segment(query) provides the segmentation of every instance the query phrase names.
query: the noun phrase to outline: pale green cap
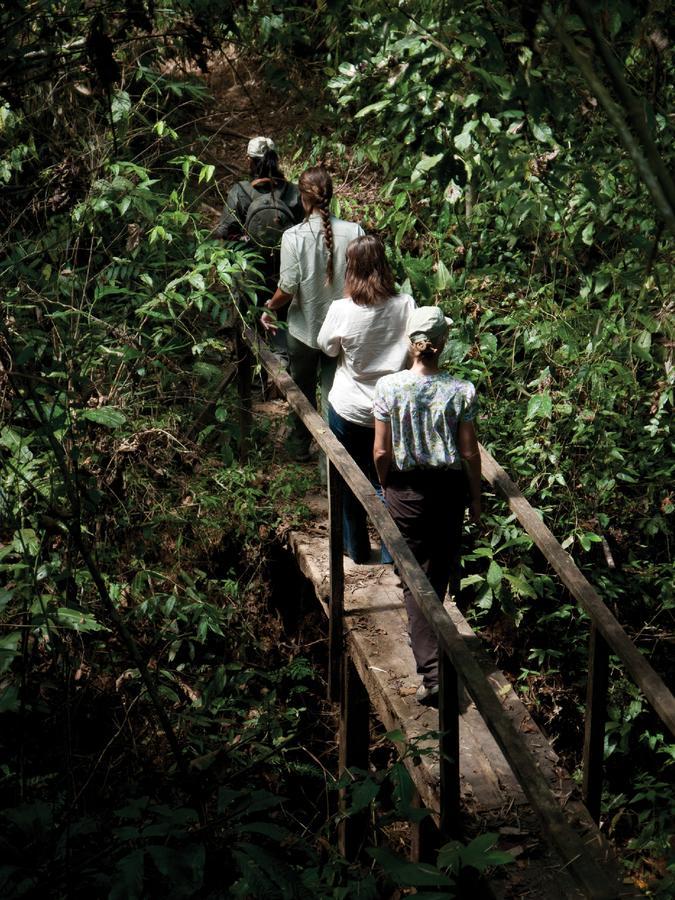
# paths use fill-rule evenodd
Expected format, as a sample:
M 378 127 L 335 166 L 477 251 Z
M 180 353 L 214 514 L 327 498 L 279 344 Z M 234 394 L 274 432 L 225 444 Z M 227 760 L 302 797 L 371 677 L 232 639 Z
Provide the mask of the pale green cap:
M 426 339 L 434 343 L 440 339 L 445 339 L 449 332 L 449 328 L 453 320 L 445 316 L 440 308 L 436 306 L 425 306 L 414 309 L 408 319 L 406 330 L 408 336 L 412 342 Z
M 247 149 L 247 155 L 251 158 L 262 158 L 267 150 L 275 150 L 275 145 L 272 139 L 263 136 L 259 136 L 251 139 L 248 144 Z

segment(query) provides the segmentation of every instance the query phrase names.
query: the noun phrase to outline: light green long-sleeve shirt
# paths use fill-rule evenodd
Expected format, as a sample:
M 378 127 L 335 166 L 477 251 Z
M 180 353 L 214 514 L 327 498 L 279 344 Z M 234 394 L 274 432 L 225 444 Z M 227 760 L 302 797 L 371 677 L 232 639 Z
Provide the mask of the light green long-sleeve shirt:
M 333 263 L 334 273 L 332 282 L 326 285 L 326 269 L 328 256 L 319 212 L 313 213 L 308 219 L 283 233 L 281 248 L 280 275 L 278 287 L 284 292 L 293 295 L 288 314 L 288 330 L 293 337 L 313 348 L 318 349 L 317 337 L 331 303 L 344 296 L 344 283 L 346 263 L 346 248 L 352 240 L 365 233 L 359 224 L 345 221 L 331 215 L 330 219 L 333 233 Z

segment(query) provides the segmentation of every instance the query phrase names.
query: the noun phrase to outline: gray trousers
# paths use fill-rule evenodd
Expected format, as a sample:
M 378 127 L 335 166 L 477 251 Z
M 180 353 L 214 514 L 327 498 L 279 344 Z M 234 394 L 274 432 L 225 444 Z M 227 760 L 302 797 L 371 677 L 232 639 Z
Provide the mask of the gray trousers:
M 392 472 L 385 490 L 386 506 L 416 559 L 442 603 L 451 580 L 454 592 L 458 588 L 462 525 L 465 505 L 466 483 L 462 470 L 439 469 L 419 470 L 404 472 Z M 422 674 L 424 685 L 430 687 L 438 684 L 438 646 L 435 634 L 405 583 L 403 589 L 409 624 L 410 638 L 418 674 Z
M 290 375 L 315 409 L 317 409 L 317 385 L 320 384 L 321 398 L 321 409 L 324 419 L 328 421 L 328 395 L 332 386 L 338 358 L 328 356 L 321 351 L 310 347 L 287 332 L 287 341 Z M 293 412 L 290 417 L 291 433 L 290 440 L 296 450 L 307 451 L 311 442 L 311 435 L 297 415 Z

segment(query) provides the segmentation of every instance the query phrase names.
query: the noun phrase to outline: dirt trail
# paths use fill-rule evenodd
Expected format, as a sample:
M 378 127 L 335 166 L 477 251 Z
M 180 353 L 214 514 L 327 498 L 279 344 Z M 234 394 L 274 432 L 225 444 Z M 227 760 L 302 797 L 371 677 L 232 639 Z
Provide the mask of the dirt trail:
M 259 135 L 272 137 L 280 151 L 282 168 L 290 172 L 289 158 L 294 150 L 294 136 L 298 129 L 308 120 L 310 92 L 303 94 L 288 88 L 276 88 L 268 82 L 262 70 L 262 65 L 239 59 L 234 52 L 221 52 L 210 57 L 209 72 L 204 78 L 214 99 L 210 112 L 201 125 L 202 134 L 209 139 L 200 151 L 203 160 L 216 166 L 217 195 L 213 197 L 214 207 L 206 212 L 215 217 L 219 212 L 229 187 L 236 181 L 248 176 L 246 146 L 250 138 Z
M 292 74 L 293 84 L 273 85 L 266 77 L 262 63 L 238 58 L 233 49 L 211 55 L 205 81 L 214 99 L 209 113 L 201 124 L 202 135 L 208 139 L 199 149 L 202 160 L 216 166 L 216 189 L 210 196 L 212 206 L 204 206 L 204 212 L 215 225 L 230 185 L 248 175 L 246 145 L 250 138 L 261 134 L 272 137 L 279 148 L 282 168 L 290 178 L 297 177 L 309 156 L 309 141 L 305 148 L 307 152 L 300 160 L 292 160 L 300 148 L 298 142 L 303 129 L 310 129 L 317 135 L 331 135 L 334 123 L 317 100 L 317 85 L 312 82 L 312 72 L 308 71 L 306 85 L 297 84 L 298 73 Z M 368 231 L 374 227 L 368 216 L 367 207 L 378 198 L 381 174 L 370 162 L 356 163 L 350 148 L 337 147 L 333 151 L 329 143 L 323 160 L 333 175 L 335 197 L 341 205 L 344 200 L 348 205 L 340 213 L 359 220 Z

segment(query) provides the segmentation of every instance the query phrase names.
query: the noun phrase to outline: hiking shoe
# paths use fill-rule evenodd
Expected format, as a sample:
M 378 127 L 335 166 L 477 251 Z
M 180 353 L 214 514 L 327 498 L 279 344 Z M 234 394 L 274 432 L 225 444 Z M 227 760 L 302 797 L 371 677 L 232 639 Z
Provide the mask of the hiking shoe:
M 426 686 L 423 682 L 416 691 L 416 699 L 421 705 L 433 707 L 437 709 L 439 700 L 439 685 Z

